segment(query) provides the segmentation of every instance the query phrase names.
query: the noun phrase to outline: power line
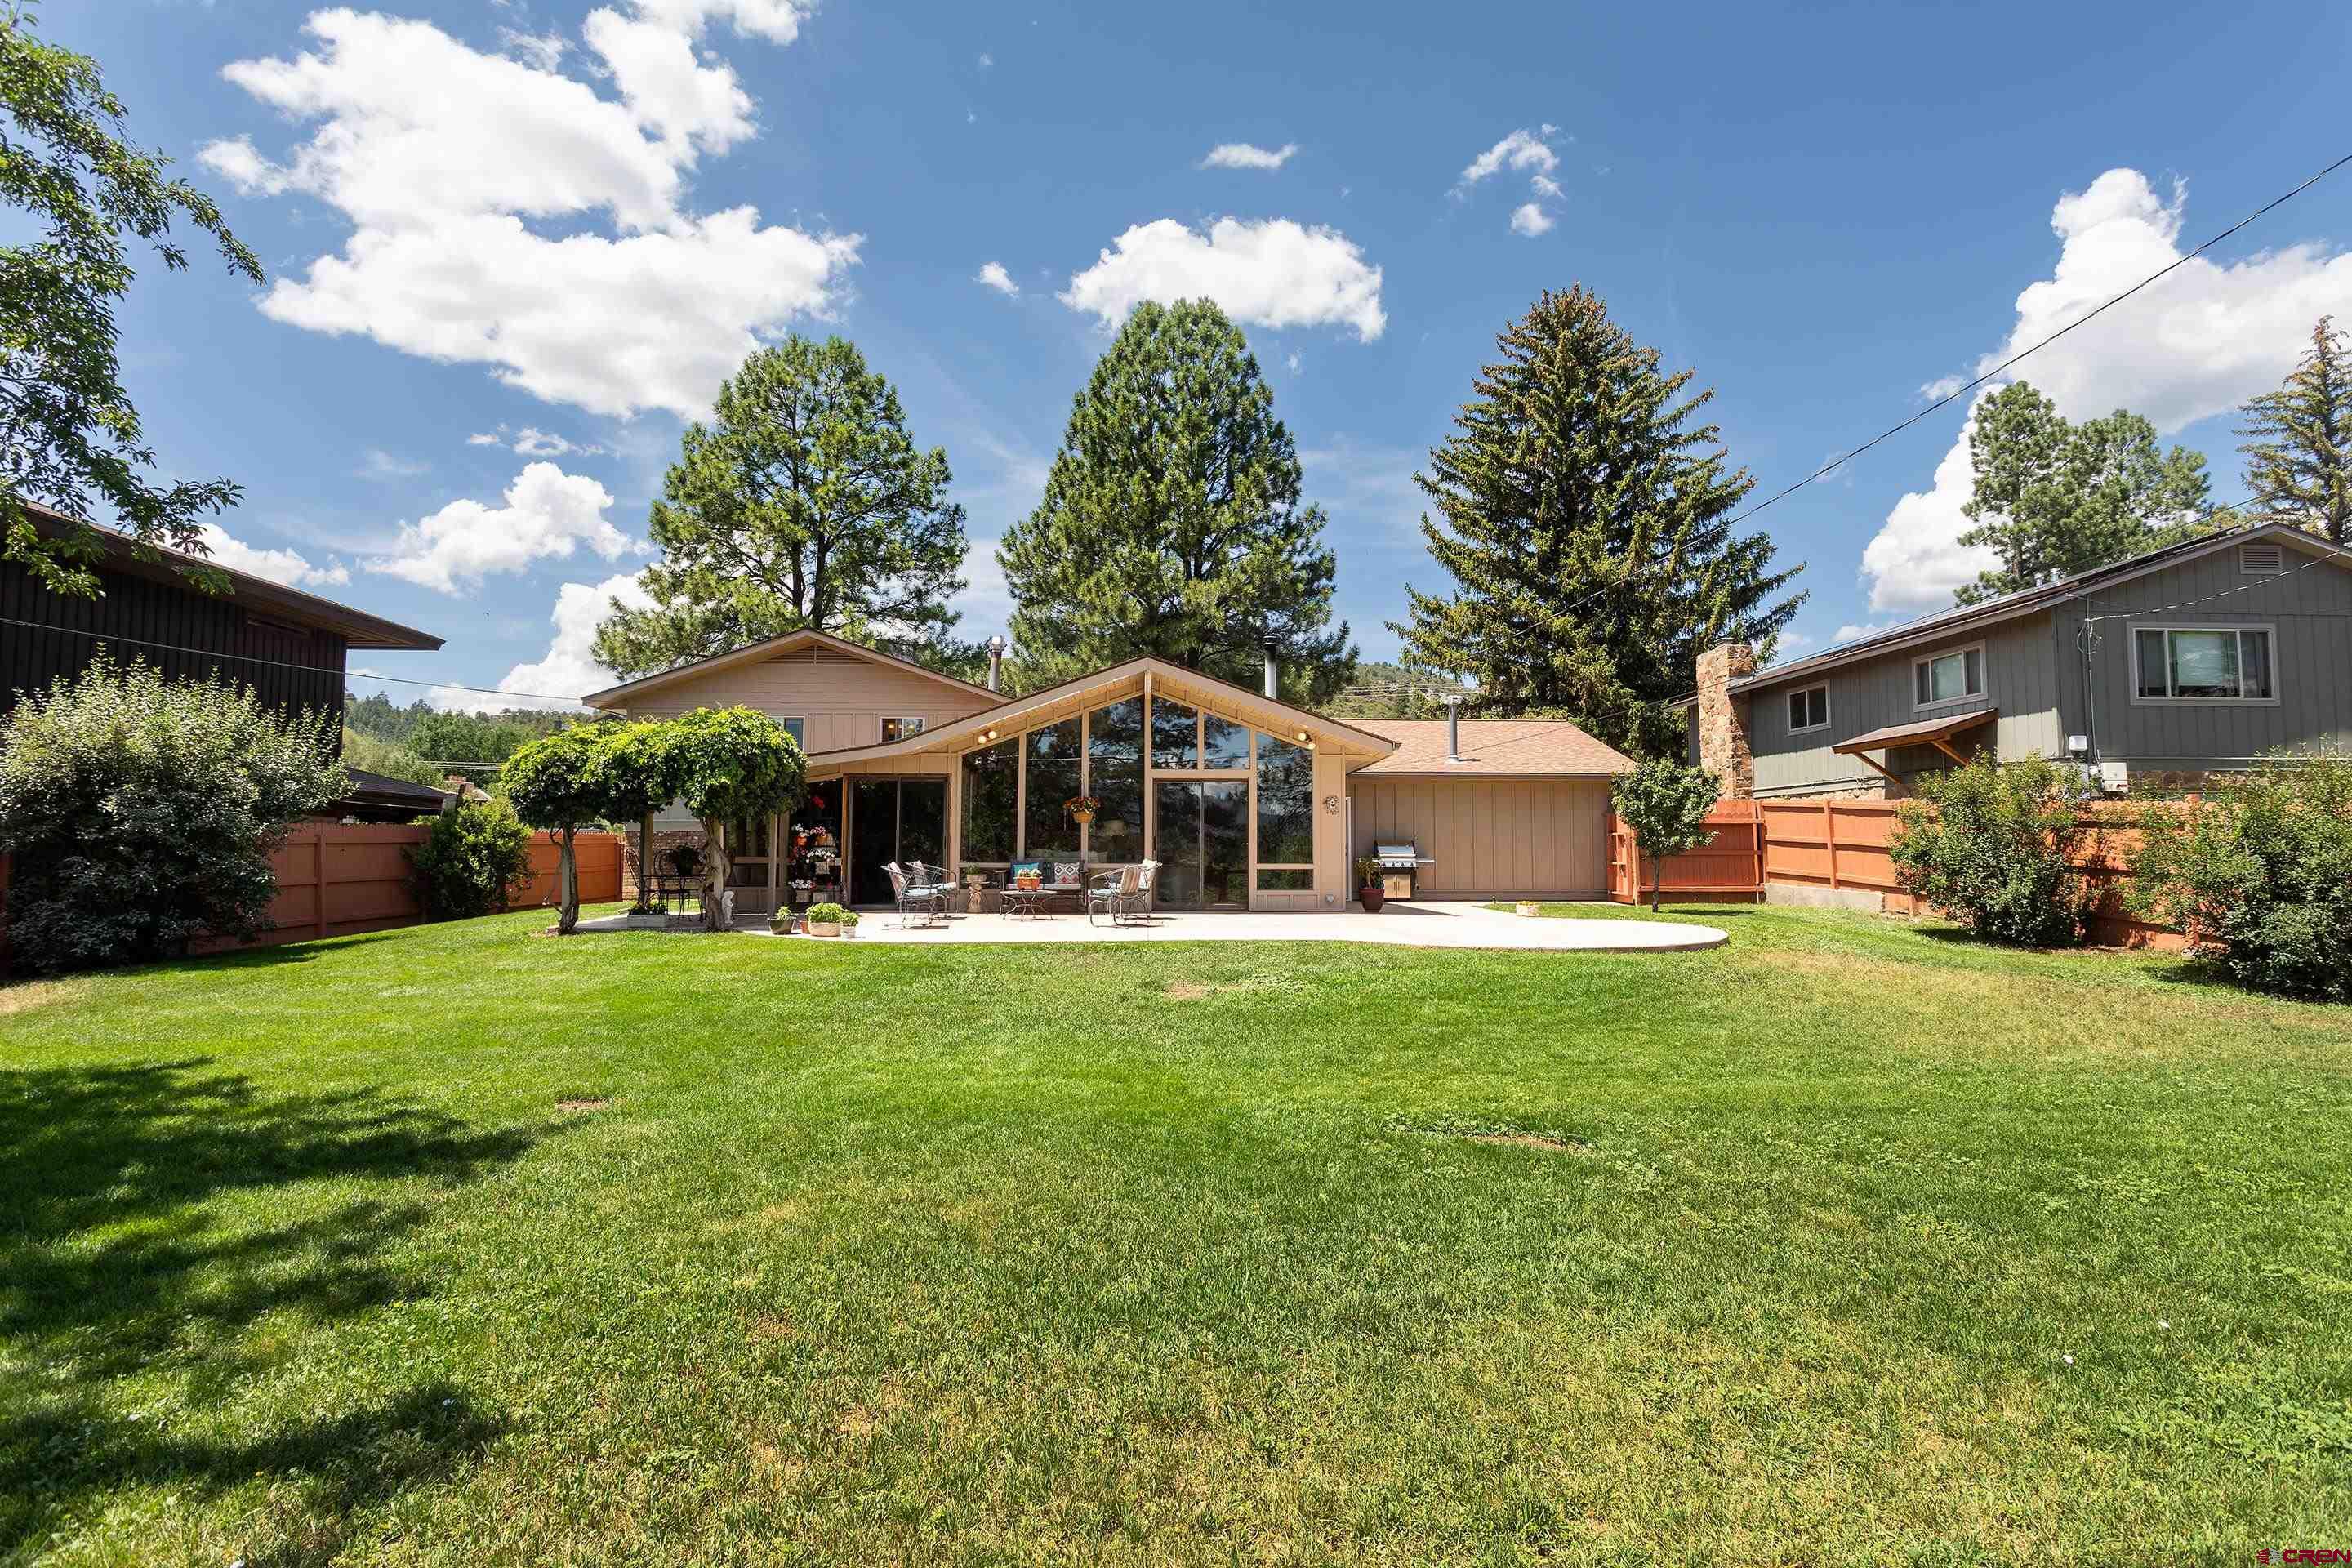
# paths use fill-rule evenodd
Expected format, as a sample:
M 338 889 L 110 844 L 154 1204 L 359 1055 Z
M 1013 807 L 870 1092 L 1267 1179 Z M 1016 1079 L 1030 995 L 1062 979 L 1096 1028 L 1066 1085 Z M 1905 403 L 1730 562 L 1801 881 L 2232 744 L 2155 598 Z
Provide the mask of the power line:
M 1841 468 L 1846 463 L 1996 377 L 2018 363 L 2144 289 L 2299 195 L 2352 162 L 2352 153 L 2347 153 L 2170 263 L 2092 309 L 2083 316 L 2020 351 L 1979 375 L 1762 501 L 1734 515 L 1724 526 L 1733 527 Z M 1570 613 L 1622 585 L 1629 575 L 1563 607 L 1560 613 Z
M 85 637 L 103 644 L 123 644 L 184 653 L 212 659 L 225 659 L 310 673 L 331 675 L 347 684 L 352 678 L 347 670 L 329 667 L 307 665 L 79 629 L 0 616 L 0 624 L 18 626 L 42 632 Z M 457 683 L 366 674 L 357 679 L 488 695 L 520 697 L 563 702 L 575 708 L 584 706 L 578 697 L 471 687 Z

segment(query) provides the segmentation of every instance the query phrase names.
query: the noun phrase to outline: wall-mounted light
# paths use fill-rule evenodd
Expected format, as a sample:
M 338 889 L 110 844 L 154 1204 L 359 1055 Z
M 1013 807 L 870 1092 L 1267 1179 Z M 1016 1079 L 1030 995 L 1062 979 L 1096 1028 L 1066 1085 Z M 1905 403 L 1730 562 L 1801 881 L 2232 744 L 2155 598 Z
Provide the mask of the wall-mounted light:
M 986 739 L 992 742 L 999 738 L 999 731 L 992 727 L 986 731 Z
M 1308 732 L 1302 729 L 1296 731 L 1296 741 L 1304 743 L 1308 742 Z

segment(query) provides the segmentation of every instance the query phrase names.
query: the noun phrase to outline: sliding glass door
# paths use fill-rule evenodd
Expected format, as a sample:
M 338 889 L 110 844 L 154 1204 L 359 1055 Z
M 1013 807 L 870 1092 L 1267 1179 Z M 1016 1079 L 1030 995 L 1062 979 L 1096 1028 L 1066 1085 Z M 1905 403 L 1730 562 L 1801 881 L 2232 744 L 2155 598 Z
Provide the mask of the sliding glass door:
M 893 889 L 886 868 L 888 863 L 918 860 L 945 878 L 947 781 L 862 776 L 852 781 L 850 895 L 854 904 L 887 904 L 893 900 Z
M 1157 879 L 1157 904 L 1171 909 L 1215 910 L 1247 909 L 1249 784 L 1244 780 L 1173 780 L 1164 776 L 1156 779 L 1154 795 L 1156 858 L 1161 862 Z

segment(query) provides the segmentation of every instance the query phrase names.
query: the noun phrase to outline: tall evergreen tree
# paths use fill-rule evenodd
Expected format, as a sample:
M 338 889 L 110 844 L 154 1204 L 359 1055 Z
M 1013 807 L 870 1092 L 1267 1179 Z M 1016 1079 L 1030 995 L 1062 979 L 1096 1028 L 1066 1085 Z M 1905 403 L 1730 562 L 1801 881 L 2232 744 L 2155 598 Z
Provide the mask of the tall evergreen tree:
M 1421 522 L 1430 551 L 1455 584 L 1450 597 L 1407 590 L 1410 621 L 1397 626 L 1407 664 L 1474 680 L 1483 711 L 1565 717 L 1619 747 L 1656 756 L 1679 750 L 1682 731 L 1666 703 L 1690 687 L 1698 653 L 1727 638 L 1769 647 L 1806 596 L 1780 593 L 1802 567 L 1774 574 L 1769 536 L 1735 534 L 1728 518 L 1754 483 L 1744 469 L 1728 470 L 1716 426 L 1692 423 L 1713 392 L 1685 393 L 1693 371 L 1662 372 L 1660 353 L 1636 343 L 1582 287 L 1545 294 L 1499 337 L 1500 359 L 1482 369 L 1449 437 L 1416 479 L 1440 514 Z
M 2278 390 L 2258 396 L 2241 408 L 2246 423 L 2237 432 L 2252 439 L 2239 450 L 2246 457 L 2245 479 L 2257 514 L 2268 520 L 2292 521 L 2340 545 L 2352 542 L 2352 356 L 2347 356 L 2344 332 L 2333 327 L 2331 317 L 2321 317 L 2313 330 L 2312 346 Z
M 1135 656 L 1152 655 L 1241 684 L 1258 684 L 1266 635 L 1276 639 L 1286 697 L 1318 702 L 1345 684 L 1355 662 L 1346 624 L 1329 627 L 1336 559 L 1322 542 L 1323 509 L 1303 501 L 1298 455 L 1243 335 L 1212 301 L 1139 306 L 1076 397 L 1039 507 L 1006 532 L 997 552 L 1016 606 L 1012 621 L 1018 683 L 1028 689 Z
M 1991 547 L 2000 563 L 1957 592 L 1959 604 L 1976 604 L 2144 552 L 2210 528 L 2206 462 L 2202 455 L 2180 446 L 2161 453 L 2150 421 L 2126 409 L 2077 425 L 2068 422 L 2041 393 L 2021 380 L 2003 387 L 1977 405 L 1969 437 L 1975 488 L 1962 512 L 1974 523 L 1959 542 Z
M 792 631 L 810 628 L 863 641 L 890 637 L 929 647 L 957 620 L 946 602 L 965 585 L 959 573 L 967 549 L 963 508 L 945 499 L 951 474 L 943 448 L 920 451 L 910 439 L 896 390 L 843 338 L 816 342 L 795 335 L 754 352 L 719 390 L 711 424 L 690 424 L 652 513 L 651 533 L 664 555 L 642 577 L 656 604 L 646 610 L 619 605 L 599 628 L 594 646 L 598 660 L 626 677 L 659 669 Z

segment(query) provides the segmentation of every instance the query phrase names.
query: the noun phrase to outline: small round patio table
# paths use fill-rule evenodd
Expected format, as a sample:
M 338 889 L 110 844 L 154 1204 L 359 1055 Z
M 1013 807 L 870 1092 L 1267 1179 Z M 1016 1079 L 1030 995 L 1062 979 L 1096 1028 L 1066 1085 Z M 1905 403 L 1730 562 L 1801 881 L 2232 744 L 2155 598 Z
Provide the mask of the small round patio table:
M 1009 918 L 1036 918 L 1045 914 L 1047 903 L 1059 889 L 1045 886 L 1028 889 L 1008 886 L 1000 894 L 1002 912 Z

